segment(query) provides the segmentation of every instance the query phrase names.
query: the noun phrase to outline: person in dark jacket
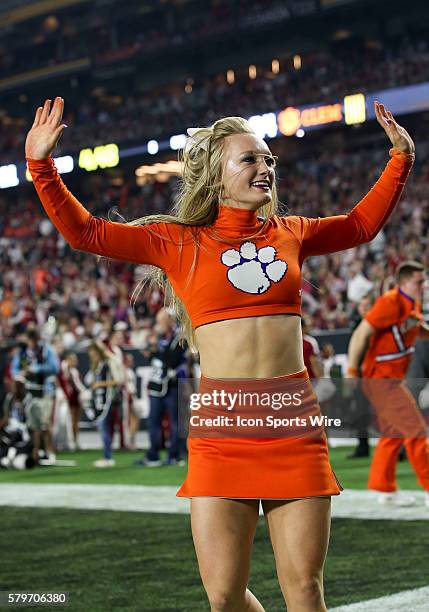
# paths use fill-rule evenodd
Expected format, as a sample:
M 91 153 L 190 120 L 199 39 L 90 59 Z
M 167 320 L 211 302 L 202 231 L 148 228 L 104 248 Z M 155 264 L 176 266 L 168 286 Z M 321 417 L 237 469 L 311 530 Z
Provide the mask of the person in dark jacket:
M 147 453 L 145 460 L 139 463 L 151 467 L 163 465 L 159 455 L 162 437 L 161 425 L 163 414 L 167 412 L 169 419 L 169 442 L 168 459 L 163 463 L 169 465 L 184 465 L 179 438 L 178 423 L 178 389 L 177 370 L 185 359 L 186 347 L 179 346 L 179 339 L 175 319 L 165 308 L 161 308 L 157 313 L 156 320 L 155 332 L 150 340 L 148 349 L 143 351 L 143 355 L 150 360 L 152 371 L 148 386 L 148 392 L 150 400 L 150 409 L 148 423 L 150 442 L 150 448 Z

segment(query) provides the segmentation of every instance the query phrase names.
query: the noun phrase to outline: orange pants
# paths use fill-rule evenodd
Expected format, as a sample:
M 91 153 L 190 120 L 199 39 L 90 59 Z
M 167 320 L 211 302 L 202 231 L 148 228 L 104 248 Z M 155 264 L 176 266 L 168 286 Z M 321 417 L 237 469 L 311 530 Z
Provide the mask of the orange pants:
M 374 454 L 370 470 L 368 482 L 368 488 L 379 491 L 389 492 L 393 492 L 397 490 L 396 477 L 396 470 L 397 458 L 402 445 L 404 444 L 410 462 L 417 476 L 419 484 L 425 489 L 429 491 L 429 467 L 427 441 L 423 438 L 381 438 L 378 443 Z
M 375 411 L 382 436 L 377 444 L 370 469 L 368 484 L 369 489 L 386 492 L 393 492 L 397 490 L 396 475 L 396 466 L 398 456 L 401 446 L 405 446 L 408 458 L 417 476 L 418 483 L 425 489 L 429 491 L 429 457 L 425 422 L 412 395 L 403 382 L 395 380 L 381 379 L 365 379 L 363 383 L 363 389 Z

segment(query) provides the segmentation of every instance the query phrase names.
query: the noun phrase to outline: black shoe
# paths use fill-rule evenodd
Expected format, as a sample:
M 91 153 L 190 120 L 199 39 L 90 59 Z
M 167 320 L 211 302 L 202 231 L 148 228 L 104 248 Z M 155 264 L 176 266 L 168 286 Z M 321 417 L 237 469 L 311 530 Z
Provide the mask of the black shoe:
M 162 460 L 154 460 L 141 459 L 133 461 L 133 465 L 137 465 L 137 466 L 153 468 L 154 467 L 159 467 L 163 465 L 163 464 Z
M 406 452 L 405 447 L 401 447 L 401 449 L 398 456 L 398 461 L 401 462 L 407 461 L 408 459 Z
M 346 459 L 367 458 L 371 455 L 370 454 L 369 448 L 363 448 L 357 447 L 354 452 L 348 455 Z

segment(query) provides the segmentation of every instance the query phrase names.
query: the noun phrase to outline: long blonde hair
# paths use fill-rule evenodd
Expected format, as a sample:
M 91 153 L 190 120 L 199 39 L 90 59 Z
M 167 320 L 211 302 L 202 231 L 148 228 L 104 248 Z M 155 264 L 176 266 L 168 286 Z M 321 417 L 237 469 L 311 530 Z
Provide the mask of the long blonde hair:
M 180 187 L 171 210 L 171 214 L 160 214 L 141 217 L 128 224 L 139 225 L 160 222 L 173 223 L 185 226 L 191 226 L 190 236 L 194 243 L 194 260 L 188 278 L 194 273 L 199 246 L 200 227 L 212 225 L 217 217 L 222 188 L 222 160 L 225 137 L 237 134 L 256 134 L 246 120 L 240 117 L 227 117 L 218 120 L 210 127 L 201 128 L 189 138 L 185 147 L 179 154 L 179 159 L 183 165 Z M 178 320 L 181 340 L 186 339 L 191 349 L 196 350 L 195 336 L 189 316 L 182 302 L 176 295 L 163 270 L 152 266 L 135 288 L 130 300 L 134 305 L 143 287 L 151 288 L 156 287 L 163 289 L 165 306 L 173 310 Z M 272 190 L 272 198 L 270 203 L 262 206 L 257 213 L 264 218 L 264 223 L 258 231 L 249 236 L 239 237 L 235 241 L 241 241 L 261 234 L 265 230 L 267 219 L 278 211 L 278 201 L 276 185 L 274 184 Z M 222 242 L 222 237 L 212 229 L 212 237 Z M 180 251 L 183 245 L 183 234 L 178 246 Z M 155 228 L 150 228 L 158 237 Z M 235 240 L 228 237 L 228 243 Z

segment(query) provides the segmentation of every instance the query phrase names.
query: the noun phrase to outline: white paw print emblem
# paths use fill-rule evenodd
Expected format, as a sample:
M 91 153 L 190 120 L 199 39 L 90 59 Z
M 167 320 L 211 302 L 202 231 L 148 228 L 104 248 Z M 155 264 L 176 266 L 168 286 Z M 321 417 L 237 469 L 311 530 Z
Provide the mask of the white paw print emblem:
M 246 242 L 241 245 L 239 250 L 234 249 L 230 249 L 222 253 L 221 260 L 223 264 L 229 268 L 227 275 L 228 279 L 232 284 L 236 288 L 247 293 L 256 294 L 261 294 L 268 290 L 272 282 L 279 282 L 287 272 L 288 264 L 281 260 L 276 260 L 276 249 L 270 246 L 264 247 L 257 249 L 255 244 L 251 242 Z

